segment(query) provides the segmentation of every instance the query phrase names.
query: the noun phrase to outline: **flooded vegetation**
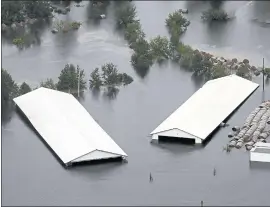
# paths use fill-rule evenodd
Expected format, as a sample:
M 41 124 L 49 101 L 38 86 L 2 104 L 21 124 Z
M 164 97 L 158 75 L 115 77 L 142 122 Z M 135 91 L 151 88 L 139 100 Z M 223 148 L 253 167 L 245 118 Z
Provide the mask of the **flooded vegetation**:
M 2 173 L 3 205 L 163 205 L 250 205 L 269 205 L 267 180 L 270 169 L 256 168 L 249 165 L 249 154 L 230 147 L 222 147 L 231 144 L 227 137 L 231 132 L 231 139 L 235 140 L 236 135 L 230 128 L 240 125 L 250 112 L 264 101 L 270 99 L 270 47 L 269 36 L 270 4 L 266 1 L 146 1 L 2 1 L 2 68 L 1 73 L 2 99 Z M 12 99 L 42 86 L 71 93 L 77 98 L 86 109 L 102 127 L 129 154 L 129 162 L 125 164 L 110 163 L 105 165 L 92 166 L 88 165 L 68 170 L 63 169 L 41 141 L 16 112 Z M 218 78 L 231 74 L 236 74 L 260 84 L 260 88 L 244 103 L 228 121 L 231 127 L 219 129 L 208 143 L 200 147 L 184 145 L 161 144 L 157 146 L 149 143 L 148 135 L 156 125 L 185 101 L 208 80 Z M 241 141 L 241 149 L 249 147 L 262 120 L 266 120 L 264 114 L 260 118 L 256 129 L 250 125 L 246 127 L 252 135 L 247 138 L 247 132 L 240 138 L 242 126 L 234 129 L 239 132 L 237 142 Z M 265 127 L 260 133 L 257 141 L 265 141 Z M 266 58 L 264 71 L 262 65 L 262 58 Z M 262 91 L 263 74 L 265 78 L 265 87 Z M 253 185 L 253 190 L 249 191 L 248 183 Z M 254 200 L 255 191 L 260 192 Z M 203 22 L 202 15 L 208 17 Z M 196 183 L 196 188 L 190 184 Z

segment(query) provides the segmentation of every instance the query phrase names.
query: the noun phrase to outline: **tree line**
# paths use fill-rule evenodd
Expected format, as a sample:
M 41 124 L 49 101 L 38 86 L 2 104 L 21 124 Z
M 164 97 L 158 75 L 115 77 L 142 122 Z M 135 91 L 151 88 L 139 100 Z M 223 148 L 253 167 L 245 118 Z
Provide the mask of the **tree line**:
M 31 91 L 40 87 L 45 87 L 51 89 L 57 90 L 70 93 L 74 95 L 78 95 L 78 85 L 79 87 L 79 93 L 82 94 L 88 88 L 93 91 L 97 92 L 103 89 L 106 94 L 110 95 L 119 91 L 119 86 L 125 86 L 133 82 L 133 78 L 127 74 L 119 72 L 117 66 L 112 63 L 107 63 L 103 65 L 102 64 L 101 69 L 97 68 L 90 74 L 89 83 L 89 87 L 87 86 L 87 82 L 85 79 L 85 74 L 84 70 L 79 67 L 72 64 L 66 64 L 63 70 L 61 70 L 57 83 L 50 78 L 40 83 L 39 87 L 31 88 L 25 81 L 21 84 L 17 84 L 7 70 L 1 68 L 1 91 L 2 111 L 7 109 L 14 104 L 12 100 L 16 97 L 27 93 Z

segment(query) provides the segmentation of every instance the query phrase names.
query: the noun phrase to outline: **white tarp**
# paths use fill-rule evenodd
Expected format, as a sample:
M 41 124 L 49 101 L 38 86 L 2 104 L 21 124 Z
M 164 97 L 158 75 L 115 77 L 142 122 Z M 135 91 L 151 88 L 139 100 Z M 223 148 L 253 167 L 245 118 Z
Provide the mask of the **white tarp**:
M 163 122 L 151 133 L 151 135 L 170 130 L 174 129 L 178 129 L 182 131 L 190 134 L 203 140 L 208 137 L 213 130 L 226 118 L 253 92 L 260 86 L 255 83 L 240 77 L 236 75 L 231 75 L 224 77 L 220 78 L 209 81 L 201 88 L 196 92 L 182 105 Z
M 85 160 L 80 157 L 84 156 L 89 158 L 88 154 L 97 150 L 115 155 L 123 156 L 127 156 L 126 154 L 96 122 L 81 104 L 70 94 L 42 87 L 19 97 L 15 98 L 14 101 L 26 116 L 34 127 L 48 144 L 64 163 L 67 163 L 80 158 L 80 162 Z

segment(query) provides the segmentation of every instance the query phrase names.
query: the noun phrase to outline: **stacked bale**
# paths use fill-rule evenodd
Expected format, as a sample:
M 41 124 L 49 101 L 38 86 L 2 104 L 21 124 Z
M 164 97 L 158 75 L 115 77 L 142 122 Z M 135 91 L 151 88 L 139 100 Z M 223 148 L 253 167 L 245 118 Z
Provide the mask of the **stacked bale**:
M 246 143 L 247 142 L 251 140 L 251 135 L 255 132 L 257 128 L 257 124 L 253 124 L 247 131 L 243 137 L 243 139 Z
M 249 126 L 253 120 L 256 115 L 261 109 L 262 108 L 258 107 L 252 112 L 251 113 L 247 118 L 244 124 L 244 128 L 246 126 Z
M 232 128 L 233 132 L 228 134 L 228 138 L 229 137 L 233 139 L 229 142 L 229 147 L 235 147 L 239 149 L 240 148 L 245 144 L 246 149 L 249 150 L 254 146 L 256 142 L 266 142 L 268 136 L 269 138 L 270 134 L 270 101 L 266 101 L 253 110 L 249 116 L 246 119 L 242 128 L 236 126 Z

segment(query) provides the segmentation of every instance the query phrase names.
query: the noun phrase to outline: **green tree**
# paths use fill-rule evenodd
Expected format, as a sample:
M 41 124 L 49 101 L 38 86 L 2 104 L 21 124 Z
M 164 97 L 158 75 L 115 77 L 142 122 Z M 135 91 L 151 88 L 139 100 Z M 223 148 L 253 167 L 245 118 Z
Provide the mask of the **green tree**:
M 1 72 L 1 97 L 2 105 L 5 104 L 6 104 L 19 95 L 19 88 L 18 86 L 12 78 L 10 74 L 4 69 L 2 67 Z
M 106 86 L 117 86 L 121 84 L 121 79 L 119 79 L 118 71 L 117 66 L 112 63 L 107 63 L 101 67 L 102 72 L 103 84 Z
M 224 11 L 220 9 L 210 9 L 208 10 L 203 12 L 201 18 L 202 19 L 206 21 L 227 21 L 229 18 L 228 14 Z
M 103 84 L 103 82 L 99 73 L 99 68 L 96 68 L 90 75 L 90 79 L 89 81 L 90 85 L 90 89 L 100 89 L 100 88 Z
M 5 25 L 10 25 L 15 22 L 20 22 L 24 21 L 24 17 L 23 8 L 24 6 L 22 1 L 2 1 L 1 4 L 1 13 L 2 23 L 7 24 Z
M 145 35 L 141 28 L 141 24 L 138 22 L 135 22 L 127 24 L 127 27 L 124 34 L 125 36 L 125 38 L 129 43 L 130 44 L 134 43 L 141 38 L 144 38 L 145 36 Z
M 125 73 L 120 74 L 122 73 L 118 74 L 119 78 L 119 79 L 123 84 L 124 86 L 129 84 L 133 82 L 133 78 Z
M 137 15 L 136 11 L 136 7 L 133 5 L 129 3 L 127 4 L 121 5 L 117 8 L 116 9 L 115 15 L 116 19 L 116 24 L 117 28 L 121 29 L 126 28 L 127 28 L 127 25 L 132 23 L 139 22 L 139 20 L 136 20 L 136 15 Z
M 85 77 L 84 70 L 80 70 L 79 66 L 77 66 L 77 70 L 73 64 L 66 64 L 65 68 L 61 71 L 60 75 L 58 78 L 59 80 L 57 84 L 57 90 L 69 92 L 69 91 L 72 93 L 77 93 L 78 87 L 78 83 L 79 73 L 80 75 L 80 91 L 82 91 L 83 92 L 86 88 L 86 82 L 84 79 Z
M 211 79 L 214 79 L 222 77 L 229 75 L 229 74 L 226 67 L 224 65 L 218 64 L 219 65 L 215 65 L 212 70 Z
M 178 35 L 178 37 L 185 32 L 190 23 L 190 21 L 185 18 L 182 14 L 181 10 L 178 10 L 170 14 L 169 15 L 165 22 L 170 34 L 174 36 L 175 39 Z
M 25 12 L 29 18 L 48 18 L 52 17 L 51 3 L 48 1 L 36 0 L 32 0 L 30 1 L 25 1 L 24 4 L 25 8 Z
M 154 60 L 155 60 L 159 63 L 163 62 L 162 61 L 170 59 L 171 55 L 172 55 L 171 53 L 169 41 L 166 37 L 157 36 L 156 38 L 150 40 L 150 51 Z
M 31 92 L 31 88 L 30 87 L 27 83 L 23 82 L 20 87 L 19 90 L 20 95 L 23 95 L 29 92 Z
M 242 65 L 237 69 L 236 75 L 240 76 L 241 77 L 245 78 L 249 80 L 253 77 L 252 76 L 249 69 L 246 67 L 248 66 Z
M 43 87 L 55 90 L 57 89 L 56 85 L 52 79 L 51 78 L 49 79 L 45 80 L 47 81 L 41 82 L 40 86 Z

